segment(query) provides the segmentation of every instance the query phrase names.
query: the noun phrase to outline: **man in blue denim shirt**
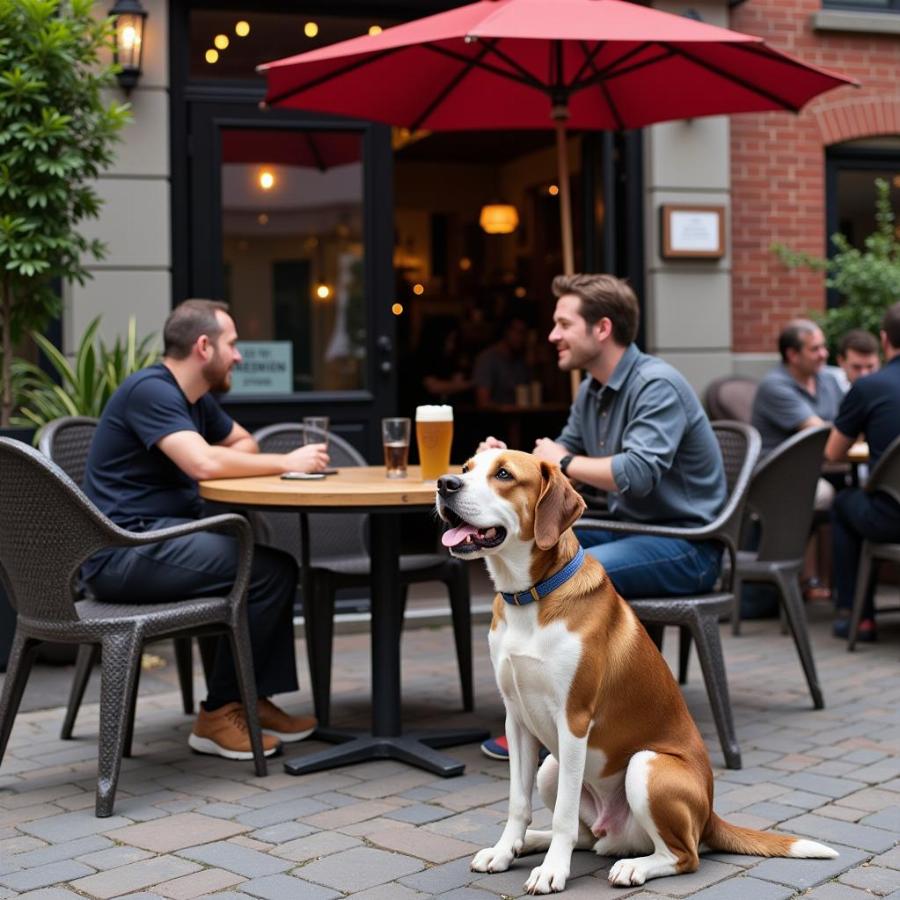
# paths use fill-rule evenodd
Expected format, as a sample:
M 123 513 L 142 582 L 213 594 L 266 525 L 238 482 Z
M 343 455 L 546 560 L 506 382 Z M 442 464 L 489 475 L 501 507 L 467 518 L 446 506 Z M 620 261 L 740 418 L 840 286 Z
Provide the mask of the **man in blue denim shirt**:
M 552 288 L 557 301 L 549 341 L 556 347 L 560 370 L 584 369 L 589 376 L 582 382 L 565 427 L 556 441 L 541 437 L 532 451 L 538 458 L 559 464 L 569 479 L 607 491 L 610 516 L 626 521 L 675 526 L 701 526 L 712 521 L 726 502 L 726 484 L 721 450 L 695 392 L 678 371 L 662 360 L 640 352 L 634 343 L 640 314 L 637 300 L 629 284 L 609 274 L 556 276 Z M 602 564 L 617 591 L 627 599 L 654 596 L 675 596 L 706 592 L 712 588 L 720 571 L 722 548 L 715 542 L 692 543 L 681 539 L 575 529 L 582 546 Z M 491 758 L 509 759 L 505 736 L 483 742 L 482 751 Z M 506 446 L 490 436 L 477 449 Z
M 677 370 L 662 360 L 640 352 L 634 343 L 639 317 L 638 301 L 628 284 L 612 275 L 557 276 L 552 285 L 557 301 L 550 341 L 557 349 L 559 367 L 564 371 L 583 368 L 590 376 L 583 381 L 563 431 L 555 442 L 547 437 L 538 440 L 533 452 L 538 458 L 557 463 L 572 480 L 607 491 L 612 518 L 659 525 L 700 526 L 712 521 L 725 503 L 726 485 L 721 450 L 695 392 Z M 711 589 L 719 573 L 721 548 L 713 542 L 693 543 L 678 539 L 590 530 L 576 533 L 582 543 L 603 565 L 617 590 L 626 598 L 691 594 Z M 500 445 L 489 437 L 484 446 Z

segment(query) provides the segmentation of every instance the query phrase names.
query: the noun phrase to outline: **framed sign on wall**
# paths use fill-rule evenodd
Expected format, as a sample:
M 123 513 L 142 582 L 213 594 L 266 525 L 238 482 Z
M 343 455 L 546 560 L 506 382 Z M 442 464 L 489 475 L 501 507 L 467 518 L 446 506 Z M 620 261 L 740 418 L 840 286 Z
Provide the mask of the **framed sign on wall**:
M 725 254 L 725 205 L 664 204 L 660 207 L 661 223 L 661 257 L 668 259 L 719 259 Z

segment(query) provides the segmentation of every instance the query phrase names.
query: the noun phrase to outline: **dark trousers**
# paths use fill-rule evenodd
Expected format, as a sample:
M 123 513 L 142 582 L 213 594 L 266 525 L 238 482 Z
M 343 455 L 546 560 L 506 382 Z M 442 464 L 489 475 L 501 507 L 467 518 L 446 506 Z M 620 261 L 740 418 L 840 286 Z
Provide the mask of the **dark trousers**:
M 834 580 L 837 591 L 837 609 L 852 609 L 859 564 L 861 546 L 864 539 L 880 542 L 900 542 L 900 506 L 889 496 L 881 492 L 867 493 L 860 489 L 846 489 L 836 495 L 831 514 L 833 538 Z M 863 612 L 863 618 L 871 618 L 874 613 L 874 580 L 869 587 Z
M 141 604 L 165 602 L 181 598 L 225 595 L 232 587 L 236 572 L 238 553 L 237 540 L 226 534 L 201 533 L 150 545 L 114 551 L 104 565 L 87 583 L 99 601 Z M 256 544 L 247 599 L 250 640 L 258 695 L 263 697 L 298 690 L 292 618 L 298 574 L 295 558 L 279 550 Z M 208 683 L 207 708 L 213 709 L 240 698 L 233 657 L 227 637 L 219 638 L 213 672 Z M 146 523 L 149 530 L 180 524 L 188 520 L 176 518 L 164 518 Z

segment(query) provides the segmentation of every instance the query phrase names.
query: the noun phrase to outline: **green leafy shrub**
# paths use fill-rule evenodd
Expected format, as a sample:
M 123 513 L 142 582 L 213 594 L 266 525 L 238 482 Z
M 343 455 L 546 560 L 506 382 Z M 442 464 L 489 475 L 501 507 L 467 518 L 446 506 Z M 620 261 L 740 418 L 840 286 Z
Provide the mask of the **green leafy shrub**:
M 828 260 L 793 251 L 781 244 L 773 245 L 772 250 L 788 268 L 803 267 L 827 273 L 826 284 L 840 294 L 844 302 L 839 306 L 811 314 L 821 326 L 833 355 L 841 336 L 851 329 L 862 328 L 878 335 L 881 321 L 887 307 L 900 299 L 900 242 L 895 231 L 895 214 L 890 203 L 890 185 L 883 179 L 876 179 L 876 230 L 865 239 L 863 251 L 853 247 L 844 234 L 836 233 L 831 238 L 837 252 Z
M 112 394 L 129 375 L 157 361 L 159 354 L 149 335 L 138 342 L 135 319 L 131 317 L 125 339 L 118 338 L 110 348 L 96 338 L 100 320 L 98 316 L 89 325 L 81 339 L 73 362 L 69 361 L 56 347 L 40 334 L 32 333 L 32 337 L 46 356 L 59 378 L 59 384 L 45 371 L 31 364 L 19 361 L 17 365 L 21 380 L 20 413 L 13 418 L 13 424 L 38 428 L 59 417 L 77 415 L 99 417 Z
M 111 19 L 98 20 L 92 15 L 93 0 L 0 0 L 0 358 L 0 427 L 8 425 L 13 411 L 12 380 L 13 345 L 27 332 L 42 329 L 59 310 L 59 281 L 84 282 L 88 275 L 82 257 L 103 258 L 104 244 L 86 238 L 77 231 L 83 220 L 98 216 L 101 203 L 92 183 L 114 161 L 113 150 L 119 131 L 130 119 L 127 105 L 104 100 L 103 89 L 114 84 L 115 67 L 103 61 L 112 44 Z

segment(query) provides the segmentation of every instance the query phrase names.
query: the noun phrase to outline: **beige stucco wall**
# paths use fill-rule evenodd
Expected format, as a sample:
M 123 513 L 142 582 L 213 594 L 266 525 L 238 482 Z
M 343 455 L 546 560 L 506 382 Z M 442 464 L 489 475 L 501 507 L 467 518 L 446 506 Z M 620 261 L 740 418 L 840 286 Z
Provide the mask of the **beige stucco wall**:
M 712 378 L 732 371 L 731 334 L 731 261 L 728 241 L 730 213 L 729 124 L 727 117 L 711 117 L 660 124 L 644 130 L 645 303 L 647 347 L 679 368 L 699 392 Z M 660 255 L 660 207 L 667 203 L 714 205 L 726 206 L 726 253 L 720 260 L 663 260 Z M 708 24 L 728 26 L 728 8 L 725 0 L 702 0 L 689 4 Z M 687 9 L 682 2 L 655 2 L 654 7 L 680 15 Z
M 98 193 L 104 202 L 99 218 L 88 223 L 84 229 L 86 236 L 103 240 L 109 249 L 105 259 L 88 267 L 93 276 L 84 286 L 68 286 L 64 293 L 64 348 L 70 353 L 90 320 L 102 314 L 101 337 L 109 343 L 126 330 L 130 315 L 136 317 L 139 335 L 158 332 L 171 306 L 171 231 L 167 7 L 165 0 L 142 0 L 148 14 L 144 38 L 143 76 L 129 98 L 133 108 L 133 122 L 125 129 L 115 165 L 98 180 Z M 109 96 L 122 100 L 123 92 L 115 89 Z M 109 2 L 97 5 L 98 11 L 105 14 Z

